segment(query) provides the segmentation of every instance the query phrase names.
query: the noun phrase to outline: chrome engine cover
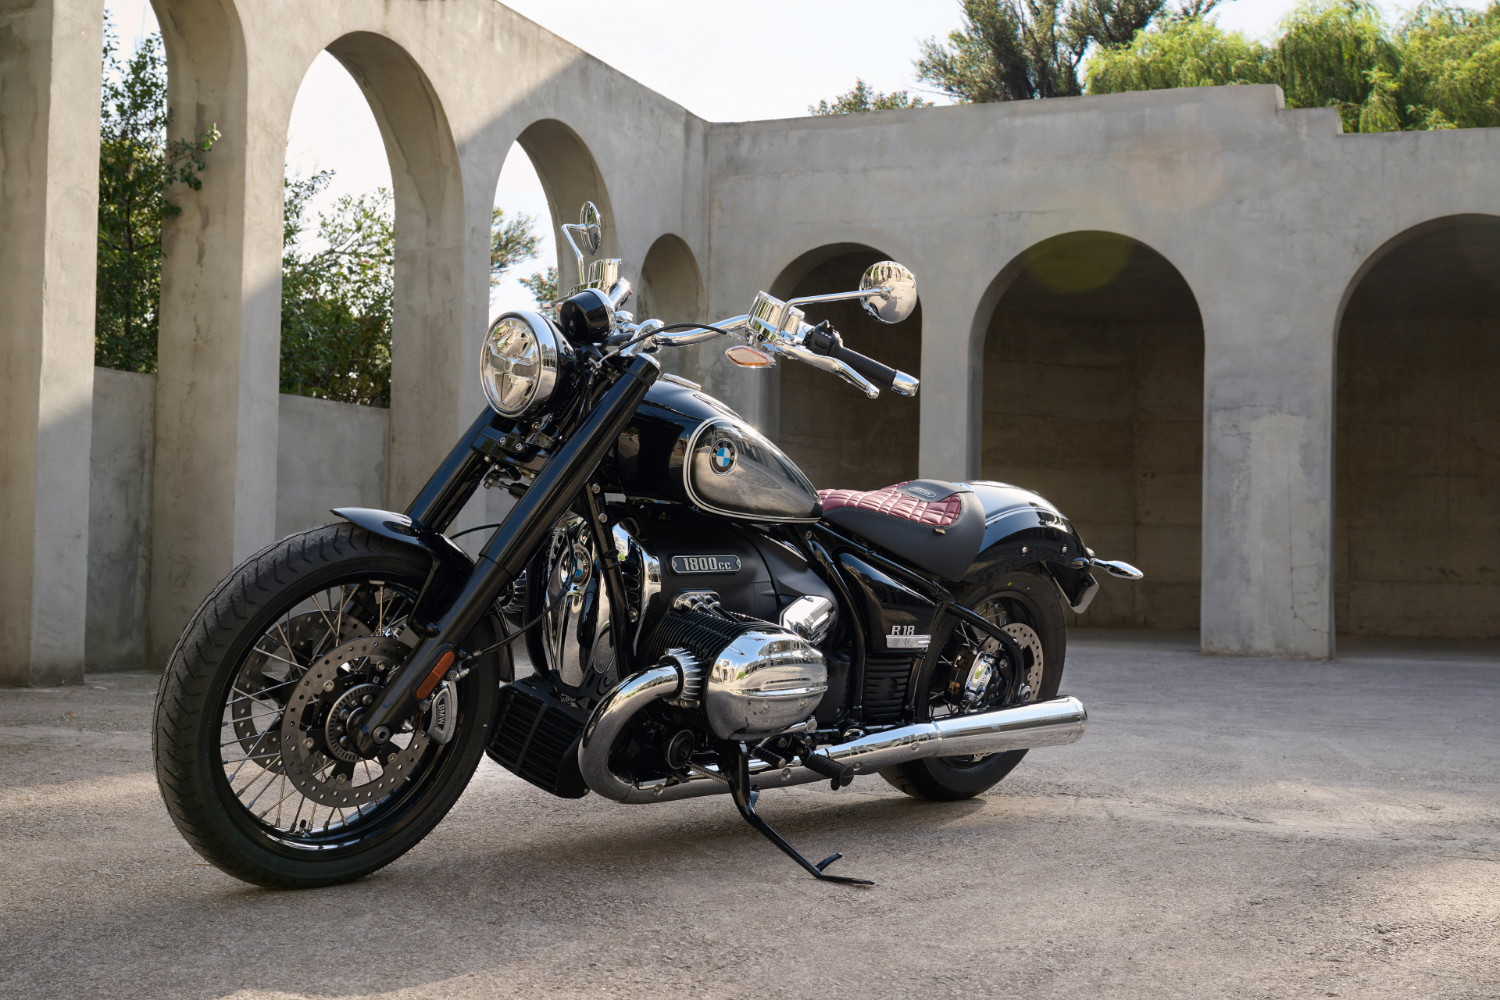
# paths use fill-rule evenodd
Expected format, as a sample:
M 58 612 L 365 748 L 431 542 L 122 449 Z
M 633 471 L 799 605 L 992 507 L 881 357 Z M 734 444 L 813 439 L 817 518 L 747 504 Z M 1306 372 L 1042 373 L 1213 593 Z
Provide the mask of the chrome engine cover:
M 764 623 L 736 637 L 709 662 L 702 698 L 703 710 L 711 732 L 723 739 L 757 739 L 781 733 L 810 717 L 828 688 L 826 663 L 821 653 L 804 639 L 776 625 Z

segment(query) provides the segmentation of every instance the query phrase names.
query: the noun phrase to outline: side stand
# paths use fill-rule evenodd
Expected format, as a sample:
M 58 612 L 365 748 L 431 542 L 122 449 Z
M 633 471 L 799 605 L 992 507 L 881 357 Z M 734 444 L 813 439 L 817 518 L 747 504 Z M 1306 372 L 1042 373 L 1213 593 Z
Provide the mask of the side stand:
M 844 856 L 838 852 L 815 864 L 806 859 L 771 827 L 754 809 L 760 790 L 752 788 L 749 770 L 749 754 L 742 745 L 726 744 L 719 751 L 721 772 L 727 777 L 731 795 L 740 814 L 749 824 L 795 861 L 816 879 L 850 885 L 875 885 L 869 880 L 826 874 L 824 869 Z

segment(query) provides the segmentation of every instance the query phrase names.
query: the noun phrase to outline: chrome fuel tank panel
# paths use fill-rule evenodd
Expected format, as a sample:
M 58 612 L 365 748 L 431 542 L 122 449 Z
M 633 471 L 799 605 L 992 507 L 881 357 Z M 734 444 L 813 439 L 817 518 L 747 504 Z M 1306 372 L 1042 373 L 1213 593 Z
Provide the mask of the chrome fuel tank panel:
M 816 521 L 820 507 L 816 490 L 791 460 L 766 438 L 737 418 L 722 416 L 699 424 L 689 441 L 684 472 L 686 490 L 690 499 L 704 510 L 732 516 L 771 521 Z

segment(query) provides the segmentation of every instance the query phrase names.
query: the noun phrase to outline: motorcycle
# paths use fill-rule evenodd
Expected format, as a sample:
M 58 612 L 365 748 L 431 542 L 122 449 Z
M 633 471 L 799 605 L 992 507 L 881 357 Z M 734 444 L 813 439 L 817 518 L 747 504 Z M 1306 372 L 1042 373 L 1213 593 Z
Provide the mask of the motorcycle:
M 996 482 L 918 479 L 871 491 L 817 490 L 781 450 L 698 384 L 662 372 L 657 352 L 726 337 L 730 363 L 764 369 L 790 358 L 840 377 L 873 399 L 884 389 L 912 397 L 919 381 L 848 348 L 830 323 L 807 324 L 804 306 L 856 299 L 880 323 L 902 322 L 917 305 L 915 277 L 891 260 L 870 266 L 855 291 L 782 300 L 760 292 L 748 313 L 712 324 L 635 322 L 617 260 L 599 259 L 599 213 L 586 204 L 578 224 L 563 227 L 585 280 L 551 313 L 506 312 L 487 331 L 479 369 L 488 404 L 403 513 L 356 508 L 334 510 L 339 521 L 284 537 L 238 565 L 205 600 L 183 631 L 164 674 L 155 708 L 153 746 L 159 787 L 178 830 L 207 861 L 247 883 L 301 888 L 355 880 L 399 858 L 436 826 L 464 790 L 482 754 L 553 795 L 642 805 L 723 792 L 745 820 L 816 879 L 869 885 L 806 859 L 756 812 L 761 791 L 823 780 L 836 789 L 874 773 L 915 798 L 952 801 L 977 795 L 1003 779 L 1031 748 L 1071 744 L 1085 732 L 1084 705 L 1058 693 L 1066 650 L 1065 606 L 1083 613 L 1099 587 L 1092 570 L 1140 580 L 1134 566 L 1097 558 L 1057 507 L 1028 490 Z M 515 504 L 474 558 L 446 532 L 480 488 L 507 489 Z M 515 647 L 522 643 L 533 670 L 517 677 Z

